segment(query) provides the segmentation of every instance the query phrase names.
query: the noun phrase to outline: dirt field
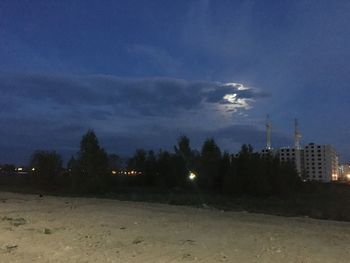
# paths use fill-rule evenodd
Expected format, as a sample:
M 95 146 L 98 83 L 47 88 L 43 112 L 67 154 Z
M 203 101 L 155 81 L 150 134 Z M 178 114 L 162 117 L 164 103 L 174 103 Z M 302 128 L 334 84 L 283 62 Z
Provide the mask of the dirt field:
M 350 262 L 350 223 L 316 220 L 304 218 L 289 218 L 237 212 L 223 212 L 215 210 L 153 204 L 126 202 L 111 200 L 80 198 L 66 198 L 4 193 L 0 193 L 0 262 L 143 262 L 276 262 L 281 263 L 294 262 L 326 262 Z

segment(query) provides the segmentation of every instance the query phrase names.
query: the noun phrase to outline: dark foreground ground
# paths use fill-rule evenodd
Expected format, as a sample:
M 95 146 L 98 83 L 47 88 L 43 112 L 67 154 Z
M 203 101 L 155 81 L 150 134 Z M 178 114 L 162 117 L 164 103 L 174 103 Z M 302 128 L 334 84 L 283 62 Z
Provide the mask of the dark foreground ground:
M 0 192 L 0 262 L 119 262 L 272 262 L 296 262 L 300 263 L 323 262 L 327 263 L 338 262 L 350 262 L 350 223 L 302 218 L 272 216 L 242 212 L 225 212 L 216 209 L 166 205 L 162 204 L 123 201 L 106 199 L 44 196 Z

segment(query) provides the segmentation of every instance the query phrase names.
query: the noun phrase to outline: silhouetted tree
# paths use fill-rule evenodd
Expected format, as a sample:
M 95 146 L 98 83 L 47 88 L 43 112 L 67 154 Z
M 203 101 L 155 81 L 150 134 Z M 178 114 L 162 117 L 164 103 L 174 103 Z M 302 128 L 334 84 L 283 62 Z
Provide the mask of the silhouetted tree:
M 154 186 L 155 184 L 155 180 L 158 173 L 157 161 L 154 151 L 150 150 L 147 155 L 145 171 L 146 181 L 146 185 L 150 186 Z
M 236 158 L 234 170 L 235 170 L 235 176 L 233 184 L 234 190 L 234 192 L 239 193 L 247 193 L 248 189 L 248 186 L 250 179 L 249 177 L 255 172 L 255 168 L 251 167 L 254 165 L 253 160 L 253 150 L 251 146 L 249 145 L 243 144 Z
M 82 138 L 80 145 L 80 151 L 78 152 L 78 156 L 74 164 L 72 169 L 73 181 L 73 189 L 84 192 L 101 193 L 108 190 L 108 180 L 110 175 L 108 167 L 108 158 L 107 154 L 104 149 L 100 146 L 96 135 L 93 130 L 89 130 Z
M 37 181 L 40 187 L 49 188 L 53 187 L 55 177 L 59 175 L 62 171 L 62 160 L 61 156 L 54 151 L 36 151 L 31 157 L 30 166 L 35 169 L 34 174 L 36 183 Z
M 138 178 L 137 177 L 136 183 L 140 185 L 146 185 L 146 179 L 147 175 L 145 175 L 146 169 L 147 154 L 145 150 L 141 149 L 137 149 L 134 155 L 128 160 L 127 164 L 127 168 L 130 170 L 134 170 L 142 173 L 141 174 Z
M 263 155 L 254 152 L 252 146 L 244 144 L 238 154 L 234 157 L 232 157 L 228 171 L 225 175 L 224 180 L 224 192 L 231 194 L 246 194 L 256 196 L 265 196 L 278 195 L 290 193 L 296 190 L 299 184 L 300 180 L 293 165 L 286 163 L 280 162 L 278 157 L 272 154 L 268 155 Z
M 108 157 L 108 166 L 110 171 L 118 171 L 120 170 L 122 165 L 121 158 L 116 154 L 109 154 Z
M 187 186 L 188 182 L 187 176 L 194 165 L 196 155 L 194 151 L 191 150 L 189 140 L 186 136 L 181 136 L 178 141 L 178 145 L 174 146 L 175 153 L 170 153 L 166 151 L 160 151 L 157 155 L 152 151 L 147 151 L 140 149 L 135 152 L 134 156 L 129 159 L 128 164 L 129 169 L 140 171 L 142 174 L 139 178 L 138 182 L 142 185 L 151 187 L 153 186 L 171 188 L 183 188 Z
M 177 146 L 174 146 L 175 154 L 176 154 L 182 157 L 184 161 L 186 166 L 189 170 L 193 169 L 194 161 L 194 153 L 190 146 L 190 141 L 188 137 L 184 135 L 183 135 L 179 137 Z
M 229 173 L 231 165 L 231 157 L 229 153 L 228 152 L 224 152 L 221 159 L 219 174 L 216 181 L 215 182 L 214 188 L 219 192 L 221 193 L 225 193 L 227 190 L 227 186 L 228 180 L 227 176 Z
M 273 194 L 278 195 L 286 195 L 286 196 L 290 195 L 294 193 L 300 188 L 301 184 L 301 179 L 298 174 L 296 170 L 294 163 L 286 162 L 280 162 L 278 158 L 276 158 L 275 163 L 278 163 L 278 165 L 275 164 L 273 173 L 271 177 L 271 183 Z
M 191 149 L 190 145 L 190 141 L 188 137 L 183 135 L 178 138 L 178 145 L 174 146 L 175 154 L 172 159 L 172 163 L 173 165 L 172 170 L 176 175 L 176 183 L 178 187 L 186 187 L 188 178 L 187 177 L 190 171 L 197 173 L 198 169 L 197 161 L 198 157 L 195 151 Z
M 235 155 L 230 155 L 228 158 L 230 159 L 225 162 L 229 161 L 229 165 L 228 165 L 225 173 L 224 174 L 223 181 L 222 190 L 224 194 L 235 194 L 237 193 L 239 188 L 238 184 L 239 184 L 238 180 L 237 171 L 237 157 L 233 156 Z
M 159 175 L 158 168 L 157 157 L 154 152 L 154 151 L 151 150 L 147 152 L 146 151 L 142 149 L 138 149 L 135 153 L 133 157 L 129 159 L 128 164 L 128 169 L 135 170 L 142 173 L 141 174 L 138 179 L 139 184 L 150 187 L 155 186 L 156 186 L 157 176 Z
M 137 149 L 133 157 L 131 157 L 128 161 L 128 168 L 131 169 L 136 170 L 143 173 L 144 171 L 145 173 L 145 168 L 147 155 L 146 151 L 142 149 Z
M 67 163 L 67 169 L 71 172 L 74 167 L 76 163 L 76 160 L 73 155 Z
M 157 186 L 161 188 L 168 188 L 175 187 L 176 185 L 176 179 L 173 175 L 172 159 L 173 157 L 169 152 L 160 150 L 157 156 L 157 167 L 156 186 Z
M 220 182 L 220 177 L 221 155 L 221 151 L 215 142 L 213 138 L 209 138 L 204 142 L 201 150 L 200 159 L 200 163 L 198 181 L 200 186 L 207 190 L 219 190 L 216 188 L 222 186 L 218 186 L 217 182 Z

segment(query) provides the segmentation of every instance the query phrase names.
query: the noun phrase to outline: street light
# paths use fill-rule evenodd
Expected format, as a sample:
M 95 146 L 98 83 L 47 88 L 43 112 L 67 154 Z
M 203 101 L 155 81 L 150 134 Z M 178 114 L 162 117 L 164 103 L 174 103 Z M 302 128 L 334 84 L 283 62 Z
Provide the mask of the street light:
M 196 179 L 197 175 L 194 173 L 190 171 L 188 176 L 189 180 L 194 181 Z

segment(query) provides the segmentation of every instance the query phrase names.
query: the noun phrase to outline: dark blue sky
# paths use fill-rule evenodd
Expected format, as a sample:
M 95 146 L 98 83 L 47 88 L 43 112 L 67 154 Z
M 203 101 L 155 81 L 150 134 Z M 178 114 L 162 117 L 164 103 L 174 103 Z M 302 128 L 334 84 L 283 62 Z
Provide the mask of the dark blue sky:
M 229 0 L 143 1 L 139 0 L 117 1 L 61 1 L 39 0 L 31 1 L 1 0 L 0 8 L 0 162 L 26 163 L 34 149 L 55 149 L 66 157 L 77 151 L 82 134 L 90 127 L 95 130 L 102 144 L 108 151 L 126 155 L 133 153 L 136 148 L 171 149 L 179 135 L 187 134 L 196 148 L 205 138 L 213 136 L 223 149 L 235 152 L 242 143 L 252 143 L 257 150 L 265 145 L 264 122 L 266 114 L 270 114 L 273 124 L 272 146 L 293 145 L 293 119 L 298 117 L 304 143 L 313 142 L 335 145 L 343 162 L 350 160 L 350 124 L 348 116 L 350 111 L 350 2 L 346 0 L 328 1 L 233 1 Z

